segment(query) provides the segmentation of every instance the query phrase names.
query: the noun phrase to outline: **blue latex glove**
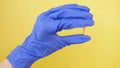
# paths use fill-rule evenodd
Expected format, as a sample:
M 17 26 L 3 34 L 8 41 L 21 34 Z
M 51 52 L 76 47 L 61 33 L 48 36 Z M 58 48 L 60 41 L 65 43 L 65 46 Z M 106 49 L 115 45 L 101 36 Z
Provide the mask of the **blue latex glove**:
M 40 58 L 42 58 L 64 47 L 71 44 L 76 44 L 86 42 L 90 40 L 90 38 L 91 37 L 80 34 L 68 36 L 59 36 L 56 34 L 57 32 L 62 30 L 65 29 L 79 28 L 87 26 L 92 26 L 94 24 L 94 20 L 93 22 L 92 17 L 93 17 L 91 13 L 89 13 L 89 8 L 84 6 L 80 6 L 75 4 L 68 4 L 70 5 L 66 5 L 55 8 L 50 9 L 49 11 L 45 12 L 38 16 L 37 20 L 34 26 L 34 28 L 31 34 L 29 35 L 21 46 L 19 46 L 13 50 L 9 56 L 7 57 L 10 62 L 13 66 L 15 68 L 29 68 L 32 64 L 34 62 Z

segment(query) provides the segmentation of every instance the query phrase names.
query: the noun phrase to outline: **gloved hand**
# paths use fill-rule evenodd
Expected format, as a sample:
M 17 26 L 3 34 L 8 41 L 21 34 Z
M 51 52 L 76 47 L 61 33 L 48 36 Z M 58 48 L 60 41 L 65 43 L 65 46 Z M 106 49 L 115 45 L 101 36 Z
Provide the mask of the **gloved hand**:
M 56 34 L 57 32 L 62 30 L 65 29 L 79 28 L 87 26 L 91 26 L 95 23 L 94 22 L 92 19 L 93 16 L 92 15 L 89 11 L 90 9 L 87 7 L 74 4 L 68 4 L 70 5 L 66 5 L 55 8 L 50 9 L 49 11 L 45 12 L 38 16 L 37 20 L 34 26 L 34 28 L 32 32 L 26 39 L 22 45 L 15 48 L 7 58 L 13 66 L 15 68 L 29 68 L 32 64 L 34 62 L 40 58 L 42 58 L 64 47 L 71 44 L 76 44 L 86 42 L 90 40 L 90 38 L 91 37 L 80 34 L 68 36 L 59 36 Z

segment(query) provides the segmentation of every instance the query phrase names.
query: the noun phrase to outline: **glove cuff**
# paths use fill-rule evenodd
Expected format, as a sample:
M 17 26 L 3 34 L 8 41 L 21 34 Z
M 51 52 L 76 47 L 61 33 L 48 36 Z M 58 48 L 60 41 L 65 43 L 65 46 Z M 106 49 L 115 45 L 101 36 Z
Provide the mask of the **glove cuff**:
M 19 46 L 17 47 L 12 51 L 10 55 L 8 55 L 7 59 L 9 60 L 13 67 L 14 68 L 30 68 L 31 65 L 38 59 L 40 58 L 38 57 L 33 54 L 31 54 L 33 53 L 25 49 L 21 46 Z

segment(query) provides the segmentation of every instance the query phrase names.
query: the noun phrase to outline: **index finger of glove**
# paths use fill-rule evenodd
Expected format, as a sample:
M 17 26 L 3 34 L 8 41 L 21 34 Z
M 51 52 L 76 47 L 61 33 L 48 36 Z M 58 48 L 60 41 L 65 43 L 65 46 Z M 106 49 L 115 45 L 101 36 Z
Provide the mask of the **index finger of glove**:
M 88 18 L 88 20 L 78 19 L 65 19 L 61 20 L 61 21 L 58 25 L 57 31 L 60 31 L 64 29 L 68 29 L 77 28 L 81 28 L 86 26 L 90 26 L 94 25 L 94 21 L 93 20 L 89 20 Z

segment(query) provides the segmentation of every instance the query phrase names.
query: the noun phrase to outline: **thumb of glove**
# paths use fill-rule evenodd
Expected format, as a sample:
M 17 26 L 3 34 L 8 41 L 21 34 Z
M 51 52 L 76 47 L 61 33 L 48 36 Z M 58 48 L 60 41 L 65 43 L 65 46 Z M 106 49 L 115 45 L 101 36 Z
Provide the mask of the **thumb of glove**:
M 64 36 L 60 37 L 62 38 L 60 39 L 66 43 L 66 45 L 75 44 L 83 43 L 89 41 L 91 39 L 90 36 L 79 34 L 75 34 L 77 35 Z

